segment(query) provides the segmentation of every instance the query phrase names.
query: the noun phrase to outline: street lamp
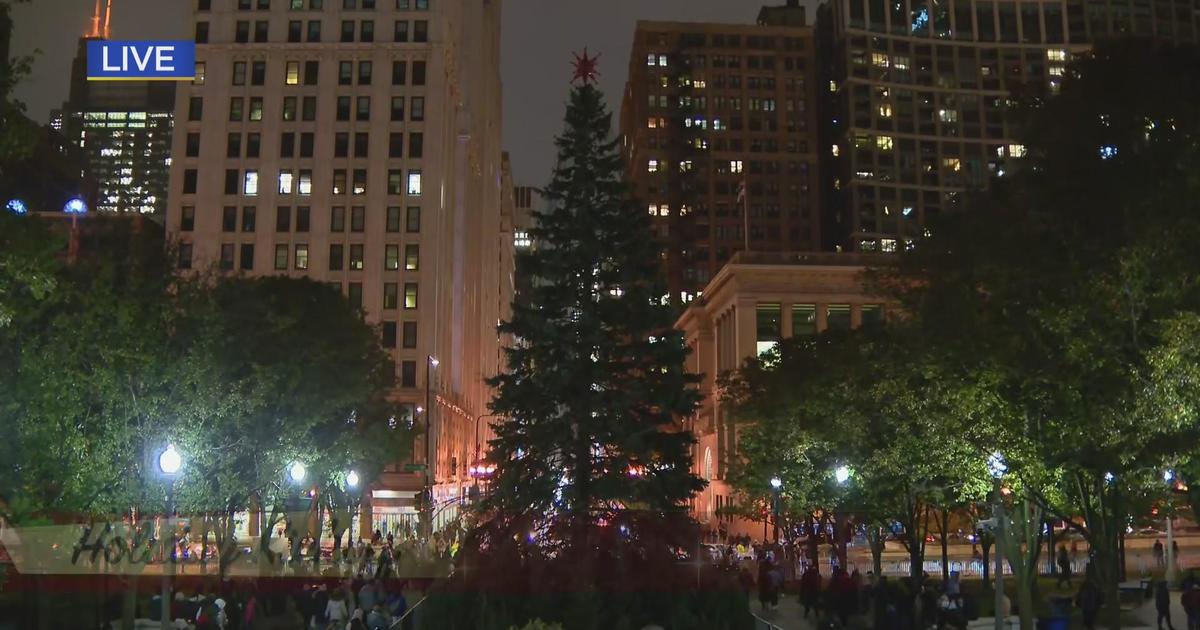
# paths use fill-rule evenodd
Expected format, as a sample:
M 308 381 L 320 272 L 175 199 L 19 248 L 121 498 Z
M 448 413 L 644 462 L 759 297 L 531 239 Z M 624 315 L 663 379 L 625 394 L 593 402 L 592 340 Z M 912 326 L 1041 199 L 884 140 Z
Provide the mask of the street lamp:
M 173 522 L 171 518 L 175 510 L 174 499 L 174 484 L 183 464 L 182 456 L 173 444 L 169 444 L 158 454 L 157 461 L 159 472 L 167 482 L 167 502 L 163 528 L 166 534 L 163 538 L 164 546 L 169 536 L 170 542 L 170 549 L 169 554 L 164 547 L 163 562 L 163 568 L 161 576 L 160 612 L 161 626 L 162 630 L 168 630 L 173 625 L 170 616 L 171 588 L 171 580 L 174 574 L 175 556 L 175 540 Z
M 849 467 L 845 465 L 841 465 L 834 472 L 836 482 L 840 485 L 844 485 L 849 480 L 851 473 Z
M 303 482 L 307 473 L 305 466 L 300 461 L 294 461 L 290 466 L 288 472 L 290 478 L 294 483 L 299 484 Z
M 1003 542 L 1005 519 L 1002 491 L 1002 478 L 1008 470 L 1008 466 L 1003 456 L 998 450 L 988 456 L 987 465 L 988 469 L 994 480 L 994 486 L 995 500 L 992 519 L 996 543 L 995 548 L 995 599 L 994 603 L 995 629 L 1002 630 L 1005 625 L 1003 610 L 1004 591 L 1003 586 Z
M 773 538 L 775 542 L 778 543 L 779 537 L 779 527 L 780 495 L 783 482 L 778 476 L 773 476 L 769 481 L 772 491 Z
M 432 372 L 441 363 L 433 354 L 428 354 L 426 364 L 425 393 L 425 434 L 426 448 L 423 512 L 427 512 L 422 524 L 422 529 L 432 529 L 432 521 L 433 513 L 432 509 L 433 497 L 432 493 L 433 479 L 433 467 L 436 456 L 432 428 L 433 417 L 432 392 Z M 428 539 L 432 531 L 422 531 L 423 535 Z
M 356 471 L 352 470 L 347 473 L 345 480 L 346 489 L 348 494 L 355 495 L 359 485 L 360 481 L 359 475 Z M 358 502 L 354 500 L 353 505 L 354 509 L 351 514 L 348 537 L 350 545 L 354 544 L 353 534 L 354 522 L 358 515 Z
M 1169 494 L 1166 515 L 1166 525 L 1167 541 L 1166 558 L 1167 562 L 1166 577 L 1168 583 L 1174 583 L 1176 576 L 1176 560 L 1174 550 L 1173 527 L 1173 503 Z M 1170 491 L 1174 491 L 1175 487 L 1174 481 L 1175 477 L 1174 471 L 1168 469 L 1164 471 L 1163 478 L 1168 485 Z

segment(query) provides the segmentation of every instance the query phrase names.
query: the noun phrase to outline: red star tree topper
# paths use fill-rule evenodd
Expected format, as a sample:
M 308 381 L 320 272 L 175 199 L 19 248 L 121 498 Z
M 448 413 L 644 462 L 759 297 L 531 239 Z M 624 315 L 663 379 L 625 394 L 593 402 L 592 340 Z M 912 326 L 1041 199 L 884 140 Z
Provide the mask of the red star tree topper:
M 574 58 L 573 63 L 574 69 L 574 75 L 571 82 L 573 83 L 580 82 L 581 85 L 585 85 L 597 83 L 599 74 L 597 68 L 597 62 L 601 55 L 589 56 L 586 46 L 581 56 L 579 53 L 573 53 Z

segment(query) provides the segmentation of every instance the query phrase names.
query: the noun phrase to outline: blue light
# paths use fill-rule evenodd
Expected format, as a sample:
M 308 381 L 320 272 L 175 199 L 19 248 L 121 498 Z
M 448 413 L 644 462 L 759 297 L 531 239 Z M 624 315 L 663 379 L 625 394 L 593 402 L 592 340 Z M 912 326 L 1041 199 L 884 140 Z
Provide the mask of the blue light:
M 927 8 L 922 8 L 913 16 L 912 25 L 912 32 L 915 33 L 925 28 L 929 21 L 929 14 Z
M 25 215 L 28 211 L 27 207 L 22 200 L 13 198 L 6 205 L 6 209 L 15 214 L 20 215 Z
M 87 204 L 80 197 L 74 197 L 66 202 L 63 208 L 63 212 L 69 214 L 86 214 L 88 210 Z
M 1112 145 L 1105 145 L 1099 148 L 1099 154 L 1102 159 L 1109 159 L 1114 158 L 1118 154 L 1118 150 L 1116 146 Z

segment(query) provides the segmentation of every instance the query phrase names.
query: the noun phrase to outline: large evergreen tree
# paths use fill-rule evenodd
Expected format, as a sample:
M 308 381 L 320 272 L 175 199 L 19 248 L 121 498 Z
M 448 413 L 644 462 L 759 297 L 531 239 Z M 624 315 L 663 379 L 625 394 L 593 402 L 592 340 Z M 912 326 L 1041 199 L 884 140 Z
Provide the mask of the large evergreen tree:
M 539 247 L 518 260 L 521 270 L 534 280 L 528 300 L 515 303 L 512 318 L 500 328 L 517 340 L 507 351 L 508 370 L 493 381 L 499 390 L 492 409 L 509 420 L 497 426 L 492 455 L 499 469 L 484 508 L 495 520 L 542 533 L 541 544 L 582 551 L 595 528 L 628 529 L 635 523 L 682 514 L 687 500 L 704 484 L 690 472 L 691 433 L 681 431 L 677 420 L 692 413 L 697 401 L 693 376 L 683 370 L 687 350 L 665 303 L 658 254 L 646 213 L 637 209 L 622 178 L 622 161 L 602 94 L 585 79 L 570 95 L 564 134 L 557 138 L 558 160 L 551 184 L 542 192 L 549 206 L 536 214 L 536 226 L 531 232 Z

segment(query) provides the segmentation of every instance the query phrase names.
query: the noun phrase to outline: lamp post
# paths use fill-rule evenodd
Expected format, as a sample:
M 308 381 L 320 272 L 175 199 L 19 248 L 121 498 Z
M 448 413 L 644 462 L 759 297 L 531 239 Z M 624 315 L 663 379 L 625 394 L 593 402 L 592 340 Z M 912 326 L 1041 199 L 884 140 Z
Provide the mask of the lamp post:
M 482 461 L 479 434 L 480 423 L 483 418 L 498 418 L 504 416 L 501 414 L 481 414 L 476 416 L 474 430 L 474 452 L 473 459 L 470 465 L 469 472 L 474 480 L 473 494 L 477 499 L 479 495 L 479 479 L 489 477 L 495 471 L 495 466 L 486 464 Z
M 842 527 L 841 518 L 837 518 L 837 513 L 835 513 L 834 525 L 835 529 L 834 533 L 835 549 L 838 555 L 838 565 L 845 570 L 848 564 L 847 557 L 847 553 L 848 541 L 843 540 L 843 533 L 844 527 Z M 851 475 L 851 471 L 849 467 L 843 464 L 837 467 L 834 472 L 834 478 L 837 484 L 844 487 L 850 479 Z
M 357 471 L 351 470 L 346 475 L 345 483 L 348 495 L 356 496 L 357 491 L 360 481 Z M 353 510 L 351 510 L 351 516 L 349 526 L 348 538 L 351 545 L 354 544 L 353 534 L 354 522 L 358 515 L 359 501 L 352 501 Z
M 424 474 L 424 487 L 422 501 L 422 510 L 425 514 L 422 525 L 422 534 L 428 540 L 432 534 L 433 502 L 433 470 L 436 454 L 432 428 L 433 418 L 432 391 L 431 387 L 433 369 L 439 366 L 439 361 L 433 354 L 427 354 L 425 388 L 425 424 L 426 458 Z
M 1166 526 L 1167 540 L 1166 559 L 1167 563 L 1166 572 L 1166 578 L 1169 584 L 1173 584 L 1176 578 L 1176 560 L 1174 550 L 1173 527 L 1173 503 L 1168 497 L 1168 503 L 1166 506 Z M 1171 491 L 1175 490 L 1175 476 L 1173 471 L 1169 469 L 1164 472 L 1164 481 L 1168 484 Z
M 1007 465 L 1001 453 L 995 451 L 988 459 L 987 464 L 994 481 L 994 490 L 995 500 L 993 511 L 995 546 L 995 593 L 994 604 L 995 630 L 1003 630 L 1005 623 L 1003 612 L 1004 591 L 1003 584 L 1003 541 L 1005 521 L 1001 479 L 1008 469 Z
M 773 530 L 773 539 L 777 544 L 779 540 L 779 527 L 778 523 L 780 506 L 780 497 L 782 485 L 782 480 L 777 476 L 773 476 L 769 481 L 773 493 L 772 502 Z
M 167 535 L 163 537 L 165 546 L 169 535 L 170 543 L 169 553 L 164 553 L 161 583 L 160 617 L 162 630 L 168 630 L 172 625 L 170 612 L 171 594 L 171 581 L 174 575 L 175 557 L 175 542 L 173 522 L 172 517 L 175 511 L 174 498 L 174 483 L 183 465 L 182 457 L 173 444 L 168 444 L 164 450 L 157 456 L 157 463 L 160 474 L 167 480 L 167 487 L 166 494 L 167 500 L 164 521 L 164 529 Z

